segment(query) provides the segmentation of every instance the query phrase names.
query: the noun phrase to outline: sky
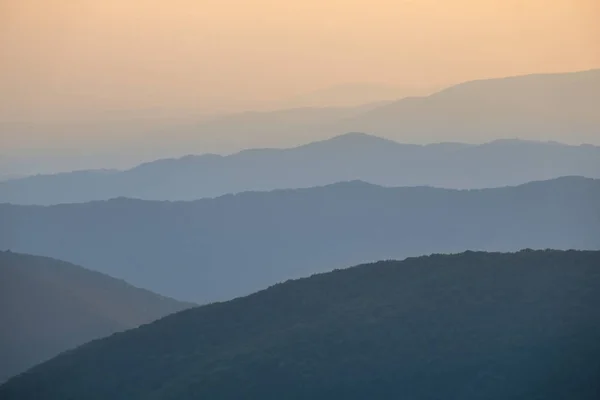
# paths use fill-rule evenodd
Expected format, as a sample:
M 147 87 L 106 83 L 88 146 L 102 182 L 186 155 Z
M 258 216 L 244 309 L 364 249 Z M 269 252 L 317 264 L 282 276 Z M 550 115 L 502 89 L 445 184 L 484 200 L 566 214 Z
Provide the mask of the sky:
M 291 97 L 337 85 L 370 83 L 421 88 L 443 86 L 474 79 L 535 73 L 575 71 L 600 67 L 600 1 L 594 0 L 214 0 L 0 0 L 0 122 L 46 123 L 50 121 L 73 121 L 136 116 L 174 118 L 263 108 Z M 7 146 L 22 142 L 20 137 L 4 138 L 1 143 Z
M 240 108 L 253 108 L 259 104 L 338 84 L 370 82 L 398 85 L 444 85 L 477 78 L 590 69 L 600 65 L 600 23 L 600 2 L 593 0 L 295 0 L 284 1 L 245 0 L 0 0 L 0 83 L 4 118 L 74 118 L 73 113 L 159 109 L 166 112 L 190 110 L 207 113 Z

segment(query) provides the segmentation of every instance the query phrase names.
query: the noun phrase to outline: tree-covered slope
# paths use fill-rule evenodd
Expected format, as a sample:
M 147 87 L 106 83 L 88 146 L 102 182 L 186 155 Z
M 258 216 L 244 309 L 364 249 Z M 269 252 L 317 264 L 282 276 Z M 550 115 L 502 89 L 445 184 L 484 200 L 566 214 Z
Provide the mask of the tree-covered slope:
M 170 297 L 201 303 L 224 300 L 251 293 L 287 279 L 383 259 L 396 259 L 434 253 L 460 252 L 465 250 L 512 251 L 528 248 L 600 250 L 600 180 L 567 177 L 513 187 L 478 190 L 450 190 L 425 187 L 384 188 L 360 182 L 349 182 L 309 189 L 246 193 L 190 202 L 157 202 L 126 199 L 48 207 L 0 205 L 0 248 L 53 257 L 85 266 Z
M 0 251 L 0 342 L 0 382 L 60 353 L 94 339 L 144 324 L 191 306 L 132 286 L 123 281 L 64 262 L 49 258 Z
M 527 251 L 510 254 L 470 252 L 454 255 L 437 255 L 397 261 L 385 261 L 283 283 L 247 297 L 187 310 L 142 327 L 87 344 L 39 366 L 0 387 L 2 400 L 191 399 L 401 399 L 472 399 L 503 400 L 557 399 L 596 400 L 600 395 L 600 252 Z

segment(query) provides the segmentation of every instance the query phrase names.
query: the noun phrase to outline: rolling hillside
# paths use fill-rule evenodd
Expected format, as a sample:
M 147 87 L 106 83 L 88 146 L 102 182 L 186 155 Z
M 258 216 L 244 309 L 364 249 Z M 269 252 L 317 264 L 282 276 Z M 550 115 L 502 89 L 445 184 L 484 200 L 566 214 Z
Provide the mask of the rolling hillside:
M 0 397 L 4 400 L 188 399 L 193 398 L 220 400 L 255 399 L 323 400 L 328 399 L 476 399 L 499 400 L 561 399 L 596 400 L 600 392 L 600 316 L 597 307 L 600 302 L 600 252 L 564 252 L 548 250 L 507 254 L 471 252 L 375 263 L 281 284 L 244 298 L 183 311 L 146 326 L 87 344 L 39 366 L 0 387 Z
M 0 355 L 0 382 L 66 350 L 74 348 L 86 342 L 147 323 L 192 306 L 132 286 L 120 280 L 68 263 L 50 258 L 0 251 Z
M 265 192 L 251 192 L 189 202 L 162 202 L 125 199 L 44 207 L 0 205 L 0 248 L 58 258 L 88 267 L 166 296 L 202 303 L 245 295 L 281 281 L 380 259 L 398 259 L 437 252 L 458 252 L 466 250 L 513 251 L 523 248 L 600 249 L 600 181 L 575 176 L 512 187 L 476 190 L 454 190 L 425 187 L 386 188 L 355 181 L 314 188 Z

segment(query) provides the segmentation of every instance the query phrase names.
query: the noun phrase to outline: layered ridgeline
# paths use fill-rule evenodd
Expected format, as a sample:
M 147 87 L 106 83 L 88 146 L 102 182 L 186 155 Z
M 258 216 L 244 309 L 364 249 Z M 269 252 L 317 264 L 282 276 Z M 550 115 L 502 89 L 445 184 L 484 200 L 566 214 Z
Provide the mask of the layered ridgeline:
M 600 100 L 600 69 L 579 72 L 552 74 L 540 74 L 471 81 L 453 86 L 428 96 L 407 98 L 367 111 L 360 115 L 349 118 L 344 124 L 352 129 L 369 132 L 392 138 L 409 138 L 423 142 L 450 140 L 475 141 L 502 138 L 509 134 L 525 139 L 536 140 L 566 140 L 599 144 L 600 114 L 596 111 Z
M 599 144 L 600 116 L 596 109 L 600 103 L 600 69 L 579 72 L 548 74 L 538 74 L 463 82 L 426 96 L 400 98 L 395 101 L 348 108 L 306 108 L 237 114 L 226 116 L 185 128 L 170 130 L 162 141 L 158 131 L 152 138 L 171 148 L 178 146 L 185 150 L 227 140 L 247 148 L 274 144 L 284 146 L 291 142 L 300 143 L 310 140 L 316 140 L 345 132 L 359 131 L 411 143 L 425 143 L 455 141 L 478 143 L 514 136 L 529 140 L 567 140 L 573 143 L 590 143 Z
M 597 110 L 600 99 L 600 69 L 583 72 L 533 75 L 465 82 L 427 96 L 406 98 L 380 104 L 367 104 L 356 107 L 311 107 L 275 110 L 271 112 L 246 112 L 210 119 L 184 117 L 175 120 L 158 116 L 143 118 L 125 115 L 70 123 L 40 124 L 0 122 L 0 131 L 16 137 L 46 137 L 53 132 L 60 132 L 60 137 L 71 138 L 66 142 L 53 144 L 54 151 L 47 149 L 43 156 L 33 154 L 8 156 L 10 148 L 6 147 L 5 169 L 0 168 L 0 173 L 32 173 L 31 165 L 40 165 L 39 172 L 55 170 L 76 170 L 82 166 L 111 168 L 117 165 L 131 165 L 151 154 L 159 158 L 182 154 L 227 153 L 253 148 L 289 147 L 320 140 L 349 132 L 364 132 L 406 143 L 436 143 L 452 141 L 479 143 L 510 137 L 532 140 L 566 141 L 572 144 L 589 143 L 600 145 L 600 114 Z M 123 138 L 108 147 L 100 147 L 88 137 Z M 194 186 L 209 186 L 219 178 L 208 179 L 188 182 Z M 105 162 L 100 162 L 100 156 L 81 156 L 87 154 L 104 154 Z M 259 188 L 229 188 L 226 192 Z M 494 186 L 494 182 L 485 180 L 483 186 Z M 552 178 L 537 176 L 527 180 Z M 345 179 L 340 177 L 324 184 Z M 116 195 L 133 196 L 124 192 Z M 506 184 L 525 183 L 512 181 Z M 38 197 L 32 194 L 29 201 Z M 429 182 L 417 182 L 412 184 L 425 184 Z M 64 157 L 70 153 L 74 158 Z M 406 183 L 391 183 L 398 186 Z M 284 187 L 298 187 L 292 184 Z
M 144 324 L 191 306 L 132 286 L 122 281 L 56 259 L 0 251 L 0 338 L 0 382 L 60 353 L 94 339 Z
M 284 280 L 380 259 L 398 259 L 437 252 L 457 252 L 467 250 L 515 251 L 523 248 L 600 249 L 600 180 L 568 177 L 513 187 L 478 190 L 453 190 L 422 187 L 386 188 L 355 181 L 308 189 L 251 192 L 189 202 L 159 202 L 124 199 L 44 207 L 0 205 L 0 248 L 54 257 L 83 265 L 167 296 L 203 303 L 247 294 Z
M 597 400 L 600 393 L 600 312 L 600 252 L 553 251 L 549 250 L 509 254 L 468 252 L 456 255 L 440 255 L 365 265 L 277 285 L 251 296 L 183 311 L 148 325 L 87 344 L 39 366 L 0 387 L 0 396 L 3 400 L 206 399 L 221 400 L 254 399 L 476 399 L 499 400 L 562 399 Z
M 290 149 L 261 149 L 249 150 L 228 156 L 204 155 L 154 161 L 125 171 L 96 170 L 37 176 L 0 182 L 0 202 L 43 205 L 101 200 L 122 197 L 156 200 L 192 200 L 251 190 L 265 190 L 319 186 L 347 180 L 360 180 L 386 186 L 413 186 L 426 185 L 449 188 L 468 188 L 497 187 L 572 175 L 600 178 L 600 147 L 588 145 L 572 146 L 551 142 L 537 142 L 517 140 L 502 140 L 480 145 L 445 143 L 422 146 L 404 144 L 360 133 L 352 133 Z

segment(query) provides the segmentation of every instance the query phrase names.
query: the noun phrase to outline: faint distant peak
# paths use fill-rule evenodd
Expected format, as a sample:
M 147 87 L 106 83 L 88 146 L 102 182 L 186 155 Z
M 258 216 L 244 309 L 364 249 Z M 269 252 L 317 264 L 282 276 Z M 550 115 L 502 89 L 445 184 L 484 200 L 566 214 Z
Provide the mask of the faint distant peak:
M 370 103 L 395 100 L 409 96 L 422 95 L 426 95 L 434 92 L 439 87 L 422 85 L 398 85 L 381 83 L 377 83 L 357 82 L 359 83 L 349 83 L 336 85 L 320 89 L 307 93 L 301 94 L 280 102 L 280 106 L 285 108 L 296 107 L 322 107 L 345 106 L 355 106 Z
M 367 188 L 365 189 L 374 188 L 382 188 L 382 186 L 364 181 L 362 180 L 357 179 L 353 180 L 343 181 L 333 183 L 328 185 L 322 186 L 324 188 L 328 188 L 332 189 L 339 188 Z
M 567 192 L 574 188 L 580 188 L 597 187 L 600 182 L 600 179 L 591 178 L 577 175 L 567 175 L 545 180 L 537 180 L 524 183 L 514 186 L 507 186 L 504 188 L 519 188 L 526 189 L 549 188 L 556 188 L 560 187 Z M 492 189 L 482 189 L 485 190 L 494 190 Z
M 317 142 L 310 143 L 306 146 L 317 144 L 331 143 L 340 144 L 342 143 L 364 145 L 367 144 L 380 144 L 397 145 L 401 144 L 392 140 L 361 132 L 349 132 L 344 134 L 332 137 L 332 138 Z
M 176 158 L 165 158 L 143 163 L 135 167 L 130 170 L 131 171 L 150 168 L 187 165 L 192 165 L 196 164 L 200 162 L 216 160 L 224 157 L 217 154 L 207 153 L 203 154 L 195 155 L 191 154 Z
M 330 140 L 387 140 L 382 138 L 362 132 L 349 132 L 347 133 L 335 136 L 329 139 Z
M 518 88 L 524 85 L 529 89 L 532 89 L 527 85 L 532 85 L 533 88 L 543 88 L 546 92 L 549 86 L 562 82 L 579 83 L 596 83 L 600 82 L 600 69 L 590 69 L 591 70 L 555 73 L 539 73 L 511 76 L 476 79 L 467 81 L 453 85 L 434 93 L 430 97 L 435 97 L 451 95 L 457 92 L 476 90 L 490 90 L 501 85 L 503 90 Z
M 534 145 L 539 145 L 562 146 L 569 146 L 566 144 L 555 141 L 541 141 L 524 139 L 516 138 L 504 138 L 502 139 L 498 139 L 488 142 L 482 144 L 479 146 L 511 146 Z

